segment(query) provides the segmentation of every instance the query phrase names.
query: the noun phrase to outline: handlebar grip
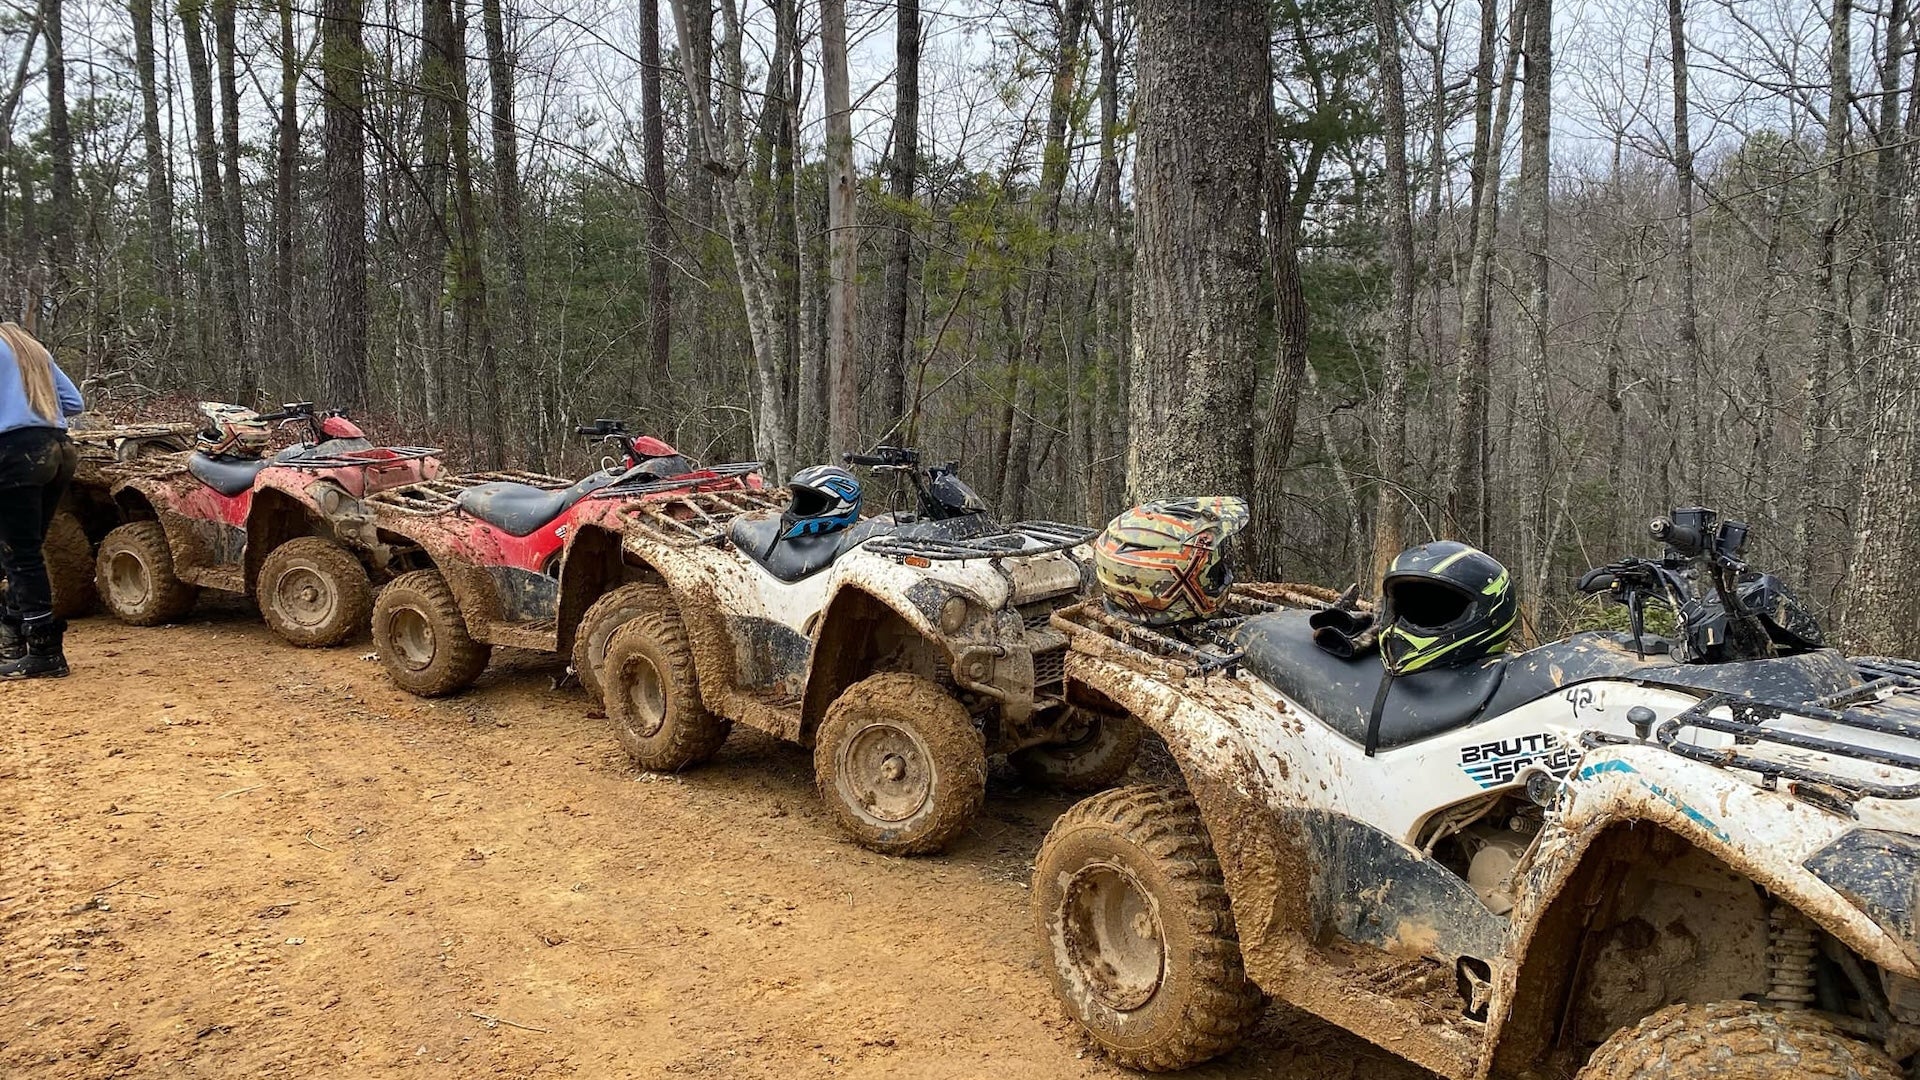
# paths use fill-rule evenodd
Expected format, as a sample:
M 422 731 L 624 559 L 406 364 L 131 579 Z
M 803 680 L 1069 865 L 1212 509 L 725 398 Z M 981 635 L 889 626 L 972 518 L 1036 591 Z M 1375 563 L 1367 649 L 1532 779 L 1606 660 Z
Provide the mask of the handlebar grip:
M 890 457 L 881 455 L 873 455 L 848 452 L 843 455 L 843 462 L 847 464 L 865 466 L 883 466 L 893 464 L 894 460 Z
M 583 425 L 576 427 L 576 434 L 582 436 L 594 436 L 602 433 L 595 427 Z
M 1611 568 L 1602 567 L 1591 569 L 1585 573 L 1580 580 L 1577 587 L 1580 592 L 1591 593 L 1610 590 L 1617 580 L 1615 572 Z

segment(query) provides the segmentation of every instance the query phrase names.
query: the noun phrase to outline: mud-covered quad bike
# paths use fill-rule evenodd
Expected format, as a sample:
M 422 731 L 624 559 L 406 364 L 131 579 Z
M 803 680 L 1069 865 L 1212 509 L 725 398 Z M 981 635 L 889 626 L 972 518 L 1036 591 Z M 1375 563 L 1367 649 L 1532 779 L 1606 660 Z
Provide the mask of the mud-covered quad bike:
M 90 613 L 96 606 L 94 546 L 121 521 L 110 492 L 125 466 L 180 454 L 192 446 L 197 424 L 152 423 L 73 428 L 69 433 L 79 457 L 77 472 L 51 523 L 43 548 L 52 589 L 54 612 L 59 618 L 76 618 Z
M 1738 562 L 1738 527 L 1700 511 L 1663 526 L 1667 555 L 1603 568 L 1587 584 L 1630 604 L 1677 608 L 1673 639 L 1596 631 L 1463 667 L 1401 674 L 1376 710 L 1385 673 L 1378 655 L 1342 661 L 1311 644 L 1310 616 L 1332 598 L 1276 586 L 1241 586 L 1221 617 L 1173 631 L 1137 628 L 1090 602 L 1057 617 L 1073 639 L 1069 678 L 1162 733 L 1185 781 L 1183 788 L 1128 787 L 1082 801 L 1056 822 L 1037 859 L 1032 892 L 1037 931 L 1055 989 L 1069 1013 L 1113 1059 L 1137 1069 L 1176 1069 L 1229 1051 L 1254 1024 L 1267 994 L 1314 1013 L 1447 1078 L 1577 1076 L 1584 1080 L 1829 1077 L 1881 1080 L 1913 1075 L 1920 1016 L 1920 665 L 1820 649 L 1812 623 L 1740 593 L 1753 579 Z
M 1053 610 L 1089 595 L 1093 581 L 1085 527 L 1043 522 L 999 523 L 951 467 L 923 467 L 916 451 L 887 447 L 845 460 L 897 478 L 895 509 L 823 536 L 785 536 L 780 492 L 747 509 L 694 496 L 654 503 L 625 535 L 627 561 L 648 568 L 652 605 L 613 636 L 606 660 L 606 706 L 624 750 L 642 768 L 672 772 L 700 764 L 717 752 L 735 721 L 812 749 L 818 790 L 844 830 L 868 848 L 897 855 L 939 851 L 969 827 L 983 801 L 988 755 L 1006 752 L 1025 775 L 1087 790 L 1107 785 L 1127 770 L 1141 733 L 1129 720 L 1079 708 L 1068 698 L 1063 676 L 1065 637 L 1048 624 Z
M 373 445 L 342 411 L 319 411 L 304 401 L 254 419 L 304 428 L 305 440 L 258 458 L 209 455 L 197 450 L 175 459 L 158 459 L 122 473 L 112 487 L 111 498 L 123 521 L 102 539 L 96 557 L 96 587 L 108 612 L 133 625 L 158 625 L 180 618 L 191 608 L 201 588 L 253 596 L 266 623 L 290 644 L 315 647 L 337 645 L 363 629 L 372 605 L 373 579 L 383 568 L 353 539 L 368 517 L 361 500 L 372 493 L 439 474 L 437 448 Z
M 644 572 L 622 563 L 620 536 L 635 503 L 698 492 L 718 498 L 749 497 L 764 486 L 757 461 L 701 467 L 656 438 L 630 435 L 620 421 L 600 420 L 577 431 L 611 449 L 600 467 L 578 481 L 524 472 L 488 472 L 437 479 L 387 490 L 367 500 L 375 535 L 365 540 L 399 576 L 381 591 L 373 610 L 373 631 L 379 655 L 397 686 L 428 697 L 454 693 L 470 685 L 485 669 L 495 645 L 571 655 L 572 665 L 589 696 L 600 698 L 599 669 L 610 633 L 642 608 Z

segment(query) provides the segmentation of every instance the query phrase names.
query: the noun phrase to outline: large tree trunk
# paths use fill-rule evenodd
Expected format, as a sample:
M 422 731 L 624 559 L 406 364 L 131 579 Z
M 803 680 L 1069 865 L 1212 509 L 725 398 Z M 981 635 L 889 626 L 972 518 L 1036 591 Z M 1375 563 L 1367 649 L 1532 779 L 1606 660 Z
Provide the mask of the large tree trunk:
M 880 431 L 902 423 L 905 412 L 905 385 L 910 362 L 908 328 L 912 274 L 913 237 L 916 218 L 913 209 L 919 154 L 919 103 L 920 15 L 919 0 L 899 0 L 896 16 L 895 110 L 890 153 L 886 163 L 893 227 L 885 273 L 880 352 Z
M 1295 440 L 1297 416 L 1308 360 L 1310 324 L 1299 253 L 1299 220 L 1295 213 L 1291 181 L 1276 133 L 1270 136 L 1266 159 L 1266 210 L 1269 272 L 1274 290 L 1275 316 L 1275 372 L 1261 422 L 1251 498 L 1251 575 L 1264 580 L 1278 580 L 1283 573 L 1280 557 L 1283 522 L 1285 474 Z
M 146 174 L 145 181 L 150 257 L 154 272 L 156 290 L 162 298 L 172 302 L 179 297 L 178 268 L 174 253 L 172 196 L 166 146 L 161 132 L 158 95 L 156 87 L 152 0 L 129 0 L 128 9 L 133 28 L 136 71 L 142 109 L 141 135 Z
M 363 132 L 364 92 L 363 0 L 323 0 L 321 24 L 324 110 L 325 312 L 322 336 L 330 404 L 363 409 L 369 400 L 367 203 Z
M 1044 340 L 1059 327 L 1049 324 L 1057 257 L 1060 205 L 1070 162 L 1067 138 L 1075 96 L 1075 84 L 1080 64 L 1080 45 L 1090 11 L 1090 0 L 1065 0 L 1057 27 L 1055 60 L 1043 148 L 1042 169 L 1035 197 L 1038 210 L 1038 232 L 1044 249 L 1038 274 L 1030 276 L 1010 396 L 1017 403 L 1009 417 L 1008 445 L 998 502 L 1000 511 L 1011 520 L 1026 517 L 1032 467 L 1032 437 L 1037 418 L 1037 392 Z
M 501 0 L 482 0 L 483 30 L 486 43 L 491 105 L 489 121 L 493 155 L 492 165 L 497 213 L 495 224 L 506 274 L 506 289 L 510 327 L 507 338 L 514 384 L 524 389 L 535 381 L 534 318 L 530 296 L 523 221 L 523 198 L 518 146 L 513 57 L 509 52 Z M 654 111 L 650 122 L 657 130 L 659 90 L 657 27 L 653 37 L 654 59 L 650 67 L 643 67 L 643 93 L 649 73 L 653 81 Z M 645 0 L 642 7 L 651 10 L 658 0 Z
M 1879 334 L 1883 360 L 1866 442 L 1865 463 L 1855 519 L 1856 524 L 1844 627 L 1847 647 L 1865 653 L 1909 656 L 1920 643 L 1920 538 L 1920 155 L 1911 144 L 1920 134 L 1920 89 L 1914 90 L 1906 132 L 1905 165 L 1895 233 L 1890 237 L 1888 293 Z
M 258 386 L 251 380 L 252 368 L 245 363 L 245 328 L 233 263 L 230 207 L 224 197 L 212 98 L 212 82 L 199 0 L 188 0 L 179 9 L 182 18 L 194 114 L 194 143 L 201 184 L 201 216 L 206 238 L 206 248 L 220 320 L 219 355 L 214 358 L 219 374 L 239 403 L 252 405 Z
M 1180 495 L 1245 493 L 1252 480 L 1251 424 L 1261 266 L 1261 178 L 1268 104 L 1267 8 L 1263 0 L 1229 0 L 1197 5 L 1185 0 L 1138 0 L 1137 112 L 1134 337 L 1130 400 L 1129 495 L 1134 501 Z
M 1087 412 L 1090 435 L 1084 482 L 1084 519 L 1092 524 L 1107 521 L 1113 512 L 1110 505 L 1115 488 L 1110 460 L 1116 456 L 1113 431 L 1116 423 L 1115 390 L 1122 382 L 1121 359 L 1124 355 L 1124 313 L 1119 309 L 1125 288 L 1128 254 L 1123 248 L 1118 127 L 1121 114 L 1119 87 L 1120 49 L 1115 25 L 1117 0 L 1102 0 L 1097 28 L 1101 39 L 1099 90 L 1099 164 L 1094 191 L 1095 293 L 1095 323 L 1099 346 L 1094 364 L 1093 400 Z
M 797 399 L 794 405 L 797 461 L 823 461 L 827 454 L 827 381 L 821 317 L 820 260 L 815 240 L 824 222 L 824 216 L 809 195 L 798 136 L 802 123 L 806 72 L 805 53 L 799 34 L 798 0 L 786 0 L 785 11 L 792 65 L 787 122 L 796 139 L 793 181 L 796 317 L 796 346 L 799 351 L 795 375 Z
M 668 251 L 671 228 L 668 217 L 664 125 L 660 69 L 661 56 L 658 14 L 659 0 L 640 0 L 641 96 L 644 185 L 646 190 L 647 274 L 648 318 L 646 379 L 657 417 L 654 426 L 670 435 L 675 418 L 670 364 L 672 297 Z M 487 0 L 496 7 L 499 0 Z
M 501 417 L 506 412 L 496 353 L 487 315 L 487 290 L 482 251 L 482 231 L 473 172 L 468 83 L 466 7 L 462 1 L 449 19 L 452 32 L 448 40 L 446 101 L 453 172 L 453 196 L 456 224 L 453 240 L 455 340 L 459 356 L 477 361 L 477 389 L 493 419 L 485 424 L 484 451 L 488 468 L 504 468 L 506 452 Z M 446 6 L 450 0 L 426 0 L 430 6 Z
M 1381 572 L 1405 544 L 1407 457 L 1405 446 L 1407 381 L 1412 341 L 1414 291 L 1410 180 L 1407 159 L 1407 108 L 1400 41 L 1399 5 L 1392 0 L 1374 0 L 1373 7 L 1386 160 L 1385 183 L 1386 252 L 1390 278 L 1389 322 L 1384 335 L 1379 393 L 1373 434 L 1378 487 L 1372 549 L 1375 569 Z
M 1549 486 L 1554 475 L 1550 458 L 1548 407 L 1549 261 L 1549 178 L 1551 124 L 1552 0 L 1531 0 L 1524 30 L 1525 73 L 1520 174 L 1515 187 L 1522 263 L 1519 341 L 1519 371 L 1515 415 L 1514 475 L 1519 534 L 1521 612 L 1526 632 L 1537 637 L 1547 632 L 1540 624 L 1541 602 L 1546 591 L 1550 564 Z
M 829 245 L 827 338 L 829 397 L 828 438 L 831 452 L 861 449 L 856 324 L 858 285 L 857 185 L 854 177 L 845 0 L 821 0 L 821 66 L 825 99 Z

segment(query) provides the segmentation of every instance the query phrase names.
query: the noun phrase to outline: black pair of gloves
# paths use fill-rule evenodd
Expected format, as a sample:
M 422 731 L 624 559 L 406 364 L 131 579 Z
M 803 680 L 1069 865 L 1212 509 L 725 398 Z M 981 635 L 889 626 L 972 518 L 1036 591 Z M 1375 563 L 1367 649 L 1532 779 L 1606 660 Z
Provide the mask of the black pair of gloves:
M 1343 660 L 1352 660 L 1376 649 L 1378 633 L 1375 615 L 1370 612 L 1361 612 L 1341 607 L 1335 607 L 1314 612 L 1309 619 L 1313 643 L 1324 651 Z

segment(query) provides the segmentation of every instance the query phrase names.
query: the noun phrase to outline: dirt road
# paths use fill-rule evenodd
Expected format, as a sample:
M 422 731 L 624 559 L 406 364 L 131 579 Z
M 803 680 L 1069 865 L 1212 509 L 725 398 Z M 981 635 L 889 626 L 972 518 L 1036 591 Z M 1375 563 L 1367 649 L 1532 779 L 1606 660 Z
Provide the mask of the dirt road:
M 172 629 L 134 630 L 100 617 L 75 624 L 69 680 L 0 686 L 7 741 L 0 763 L 0 1077 L 477 1077 L 1061 1078 L 1117 1076 L 1059 1015 L 1037 962 L 1025 897 L 1032 852 L 1066 799 L 1025 790 L 997 773 L 986 815 L 950 856 L 912 861 L 877 857 L 842 839 L 818 805 L 805 751 L 738 732 L 714 764 L 678 778 L 635 774 L 578 690 L 549 690 L 553 667 L 502 662 L 468 695 L 432 704 L 391 689 L 365 642 L 319 653 L 286 648 L 244 612 L 229 609 Z M 1409 1079 L 1423 1075 L 1318 1022 L 1275 1007 L 1254 1044 L 1195 1076 Z

